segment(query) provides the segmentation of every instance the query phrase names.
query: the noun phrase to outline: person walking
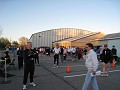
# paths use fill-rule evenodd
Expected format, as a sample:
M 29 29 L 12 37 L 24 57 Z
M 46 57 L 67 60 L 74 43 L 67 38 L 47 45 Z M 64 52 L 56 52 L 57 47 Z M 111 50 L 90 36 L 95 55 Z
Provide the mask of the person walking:
M 27 42 L 27 48 L 23 51 L 24 65 L 24 71 L 23 84 L 23 90 L 27 89 L 26 85 L 27 83 L 28 75 L 30 72 L 30 85 L 34 86 L 35 88 L 36 84 L 33 82 L 34 68 L 35 70 L 34 61 L 34 50 L 32 48 L 32 43 L 31 42 Z
M 102 58 L 101 58 L 103 63 L 101 64 L 103 64 L 102 68 L 103 66 L 103 71 L 101 75 L 102 76 L 108 76 L 108 75 L 110 64 L 111 61 L 112 63 L 113 57 L 111 50 L 109 49 L 107 43 L 106 45 L 105 43 L 104 48 L 102 52 Z
M 72 61 L 74 61 L 76 56 L 76 48 L 73 46 L 71 49 L 72 57 Z
M 64 60 L 66 60 L 67 54 L 67 50 L 65 46 L 64 49 L 63 54 Z
M 71 49 L 70 45 L 67 49 L 68 56 L 72 55 L 71 54 Z
M 54 68 L 55 66 L 58 68 L 59 61 L 59 57 L 60 49 L 58 45 L 56 45 L 56 46 L 53 51 L 54 51 Z M 56 61 L 57 61 L 57 65 L 56 66 Z
M 96 53 L 93 51 L 93 44 L 91 43 L 87 43 L 86 46 L 87 53 L 86 60 L 85 64 L 88 70 L 87 73 L 84 84 L 83 85 L 82 90 L 87 90 L 88 88 L 88 86 L 91 80 L 93 81 L 93 89 L 95 90 L 99 90 L 99 89 L 96 78 L 95 74 L 96 76 L 96 71 L 98 67 L 98 61 Z M 93 77 L 91 74 L 91 73 L 94 75 Z

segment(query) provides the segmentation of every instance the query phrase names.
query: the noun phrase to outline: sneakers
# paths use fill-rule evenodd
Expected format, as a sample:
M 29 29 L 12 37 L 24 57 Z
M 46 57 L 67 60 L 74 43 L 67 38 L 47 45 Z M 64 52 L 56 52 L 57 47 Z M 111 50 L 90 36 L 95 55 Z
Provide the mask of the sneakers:
M 33 82 L 29 84 L 32 86 L 35 87 L 37 85 Z M 27 86 L 25 85 L 23 85 L 23 90 L 26 90 L 27 88 Z
M 37 85 L 33 82 L 29 84 L 32 86 L 35 87 Z
M 108 77 L 109 76 L 108 73 L 102 73 L 101 76 L 104 77 Z
M 54 64 L 54 67 L 56 67 L 56 64 Z
M 58 68 L 58 65 L 55 67 Z
M 26 85 L 23 85 L 23 90 L 27 89 Z
M 108 77 L 108 74 L 106 74 L 106 77 Z
M 58 68 L 59 66 L 55 64 L 54 65 L 53 69 L 54 68 Z

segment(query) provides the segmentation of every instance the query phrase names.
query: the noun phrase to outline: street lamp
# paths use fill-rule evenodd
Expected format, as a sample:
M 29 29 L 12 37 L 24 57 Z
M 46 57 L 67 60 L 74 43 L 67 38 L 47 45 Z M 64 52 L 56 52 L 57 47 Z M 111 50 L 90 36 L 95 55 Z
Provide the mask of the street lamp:
M 39 45 L 38 43 L 39 46 L 37 47 L 40 47 L 40 37 L 42 36 L 39 36 L 39 43 L 38 41 Z

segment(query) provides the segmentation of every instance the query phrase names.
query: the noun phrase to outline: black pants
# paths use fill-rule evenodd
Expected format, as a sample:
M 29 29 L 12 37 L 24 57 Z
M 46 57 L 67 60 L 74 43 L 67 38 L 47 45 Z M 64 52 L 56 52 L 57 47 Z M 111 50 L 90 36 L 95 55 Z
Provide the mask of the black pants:
M 36 59 L 39 65 L 39 56 L 37 56 L 33 59 L 35 59 L 35 65 L 36 63 Z
M 30 82 L 33 82 L 34 69 L 35 69 L 34 65 L 34 61 L 32 60 L 31 59 L 30 64 L 25 64 L 24 69 L 24 73 L 23 84 L 26 85 L 28 77 L 29 72 L 30 74 Z
M 55 54 L 54 57 L 54 65 L 56 62 L 57 60 L 57 66 L 59 63 L 59 54 Z
M 82 54 L 80 54 L 82 53 L 78 54 L 78 59 L 80 60 L 82 58 Z
M 23 68 L 23 57 L 19 57 L 18 55 L 18 64 L 19 70 L 22 66 Z

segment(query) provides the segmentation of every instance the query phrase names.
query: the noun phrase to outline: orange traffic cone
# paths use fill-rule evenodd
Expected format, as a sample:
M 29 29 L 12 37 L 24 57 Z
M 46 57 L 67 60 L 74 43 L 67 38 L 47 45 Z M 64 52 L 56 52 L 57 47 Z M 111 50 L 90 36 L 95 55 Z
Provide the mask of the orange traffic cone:
M 111 68 L 112 67 L 115 67 L 115 64 L 113 59 L 112 64 Z
M 70 70 L 70 65 L 68 64 L 66 72 L 68 73 L 72 72 Z

